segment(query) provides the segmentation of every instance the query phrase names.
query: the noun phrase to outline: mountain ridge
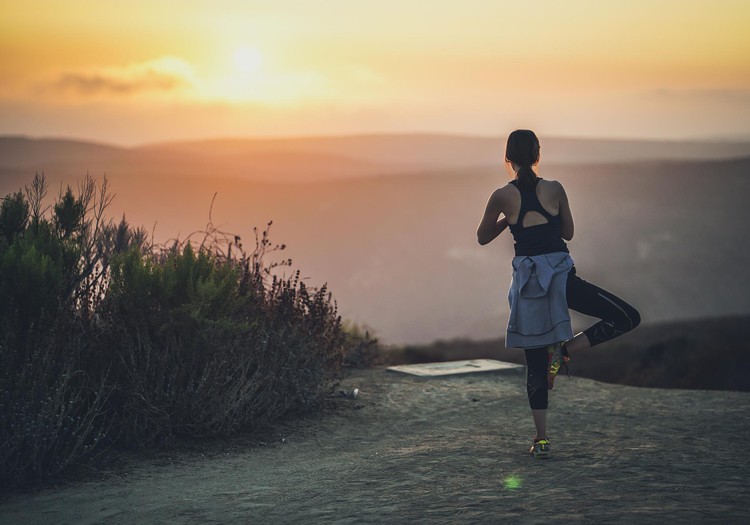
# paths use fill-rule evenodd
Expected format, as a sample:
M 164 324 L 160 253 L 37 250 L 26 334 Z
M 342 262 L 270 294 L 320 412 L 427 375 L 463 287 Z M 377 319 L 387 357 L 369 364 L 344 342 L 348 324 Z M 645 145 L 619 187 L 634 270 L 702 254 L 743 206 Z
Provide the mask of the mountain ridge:
M 333 169 L 338 161 L 352 161 L 375 163 L 386 167 L 393 165 L 401 169 L 405 167 L 483 164 L 502 164 L 504 144 L 503 138 L 444 134 L 360 134 L 355 135 L 296 137 L 286 138 L 236 138 L 183 141 L 169 141 L 126 147 L 91 141 L 61 138 L 35 138 L 20 136 L 0 136 L 0 165 L 8 167 L 28 167 L 33 163 L 80 159 L 80 162 L 102 161 L 116 157 L 141 158 L 155 153 L 189 155 L 211 160 L 249 162 L 254 160 L 253 155 L 263 154 L 294 155 L 314 154 L 331 156 L 328 166 Z M 588 138 L 542 137 L 542 164 L 562 163 L 566 164 L 631 161 L 638 160 L 688 160 L 733 158 L 750 156 L 750 142 L 688 141 Z

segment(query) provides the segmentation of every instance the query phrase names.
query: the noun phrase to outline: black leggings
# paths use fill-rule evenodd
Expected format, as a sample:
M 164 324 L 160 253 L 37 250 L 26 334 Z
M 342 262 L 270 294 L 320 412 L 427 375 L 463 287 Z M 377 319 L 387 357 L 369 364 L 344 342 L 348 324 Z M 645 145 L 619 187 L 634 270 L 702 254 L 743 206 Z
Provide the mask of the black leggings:
M 640 322 L 640 316 L 637 310 L 618 297 L 578 277 L 574 266 L 568 274 L 566 289 L 568 308 L 593 317 L 597 317 L 601 320 L 584 331 L 592 347 L 623 334 L 636 327 Z M 527 392 L 531 409 L 546 409 L 548 405 L 547 372 L 548 362 L 546 346 L 525 349 L 527 368 Z

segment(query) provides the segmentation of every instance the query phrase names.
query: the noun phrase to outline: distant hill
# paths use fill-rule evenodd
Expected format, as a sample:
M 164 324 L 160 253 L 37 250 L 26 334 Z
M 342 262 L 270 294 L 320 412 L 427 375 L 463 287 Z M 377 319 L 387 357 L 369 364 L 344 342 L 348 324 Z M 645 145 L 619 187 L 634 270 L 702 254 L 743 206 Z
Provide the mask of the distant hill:
M 105 173 L 126 176 L 182 176 L 193 177 L 218 176 L 260 181 L 291 182 L 358 177 L 407 171 L 411 166 L 357 158 L 338 153 L 307 150 L 288 150 L 258 147 L 254 143 L 235 148 L 222 145 L 195 148 L 171 146 L 128 148 L 101 145 L 84 142 L 6 137 L 0 139 L 0 172 L 11 176 L 26 175 L 38 172 L 50 173 L 67 178 L 81 176 L 87 172 L 99 175 Z
M 19 136 L 0 136 L 0 168 L 26 168 L 46 165 L 51 167 L 70 162 L 81 164 L 109 159 L 121 153 L 123 149 L 119 147 L 90 142 L 65 139 L 35 139 Z
M 720 318 L 695 319 L 641 326 L 619 338 L 575 355 L 570 364 L 571 375 L 613 383 L 647 387 L 750 391 L 750 376 L 746 372 L 747 357 L 750 353 L 750 316 L 733 316 Z M 503 338 L 483 341 L 459 340 L 437 342 L 427 345 L 416 345 L 390 348 L 385 354 L 389 364 L 418 363 L 487 358 L 525 364 L 523 351 L 519 349 L 506 349 Z
M 417 172 L 473 166 L 501 166 L 504 153 L 504 138 L 424 134 L 364 135 L 270 139 L 234 139 L 160 143 L 128 148 L 71 140 L 0 137 L 0 169 L 21 172 L 58 172 L 66 176 L 86 173 L 107 173 L 205 176 L 209 174 L 273 182 L 295 182 Z M 593 164 L 664 160 L 723 159 L 750 156 L 750 142 L 663 141 L 557 138 L 543 138 L 543 166 Z
M 505 137 L 482 137 L 434 134 L 373 134 L 365 135 L 271 139 L 238 139 L 173 142 L 144 146 L 145 149 L 163 149 L 196 152 L 203 154 L 233 156 L 261 152 L 313 152 L 321 154 L 340 155 L 375 162 L 391 163 L 403 166 L 423 166 L 440 167 L 495 164 L 503 161 Z M 711 159 L 750 156 L 750 142 L 688 141 L 661 141 L 542 137 L 543 146 L 542 155 L 545 163 L 576 163 L 627 162 L 639 160 Z

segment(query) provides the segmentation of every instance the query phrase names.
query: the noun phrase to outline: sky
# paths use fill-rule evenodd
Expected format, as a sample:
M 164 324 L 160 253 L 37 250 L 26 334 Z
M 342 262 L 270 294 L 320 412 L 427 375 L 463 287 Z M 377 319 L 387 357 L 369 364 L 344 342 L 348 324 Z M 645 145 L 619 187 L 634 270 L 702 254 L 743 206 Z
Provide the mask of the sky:
M 0 0 L 0 134 L 75 138 L 130 145 L 166 140 L 250 136 L 286 136 L 397 132 L 434 132 L 500 136 L 515 128 L 531 128 L 544 135 L 588 137 L 750 139 L 750 3 L 746 0 L 565 0 L 533 0 L 508 2 L 501 0 L 274 0 L 88 1 Z

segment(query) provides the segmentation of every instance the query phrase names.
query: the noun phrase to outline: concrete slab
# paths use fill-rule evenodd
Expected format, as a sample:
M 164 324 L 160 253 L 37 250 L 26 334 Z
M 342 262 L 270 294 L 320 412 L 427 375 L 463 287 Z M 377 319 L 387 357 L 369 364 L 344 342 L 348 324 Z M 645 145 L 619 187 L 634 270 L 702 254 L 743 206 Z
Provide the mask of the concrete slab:
M 497 360 L 487 359 L 476 359 L 472 360 L 466 360 L 428 363 L 392 366 L 387 368 L 387 371 L 397 372 L 426 377 L 435 377 L 461 374 L 485 372 L 523 369 L 523 365 L 514 364 Z

